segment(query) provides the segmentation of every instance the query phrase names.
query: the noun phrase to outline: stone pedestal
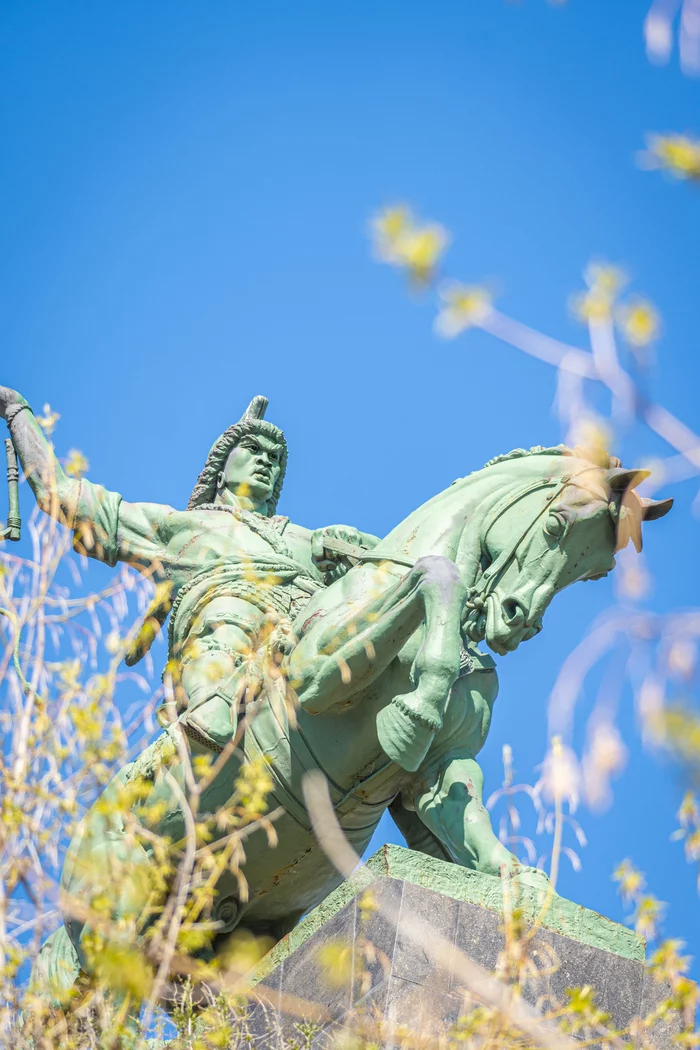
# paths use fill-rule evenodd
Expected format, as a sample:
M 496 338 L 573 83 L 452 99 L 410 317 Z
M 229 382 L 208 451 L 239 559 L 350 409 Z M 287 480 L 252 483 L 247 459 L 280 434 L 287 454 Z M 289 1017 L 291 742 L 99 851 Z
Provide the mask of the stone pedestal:
M 462 1018 L 474 1009 L 479 997 L 473 986 L 467 998 L 458 962 L 461 952 L 492 973 L 504 961 L 505 929 L 513 930 L 513 920 L 504 920 L 515 904 L 514 918 L 524 931 L 537 929 L 527 946 L 521 995 L 528 1007 L 544 1013 L 567 1001 L 566 989 L 593 986 L 596 1006 L 608 1016 L 607 1029 L 625 1030 L 633 1018 L 646 1015 L 670 993 L 645 970 L 645 942 L 629 929 L 555 895 L 543 913 L 543 896 L 526 887 L 515 902 L 504 901 L 504 882 L 400 847 L 385 846 L 371 857 L 360 875 L 344 883 L 265 956 L 255 976 L 255 987 L 262 1000 L 251 1009 L 250 1032 L 259 1046 L 275 1048 L 295 1043 L 318 1048 L 344 1044 L 341 1037 L 364 1031 L 375 1044 L 398 1047 L 406 1030 L 429 1047 L 445 1045 Z M 670 1050 L 673 1036 L 681 1029 L 680 1018 L 660 1020 L 648 1037 L 659 1050 Z M 414 936 L 416 915 L 435 936 Z M 575 1033 L 573 1038 L 596 1039 L 592 1030 Z M 443 946 L 436 959 L 433 941 Z

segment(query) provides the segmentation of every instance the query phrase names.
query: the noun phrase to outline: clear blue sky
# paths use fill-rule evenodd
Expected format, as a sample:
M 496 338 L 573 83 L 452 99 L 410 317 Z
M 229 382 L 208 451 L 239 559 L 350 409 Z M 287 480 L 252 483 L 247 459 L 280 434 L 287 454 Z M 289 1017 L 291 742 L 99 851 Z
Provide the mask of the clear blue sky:
M 591 255 L 626 264 L 665 317 L 655 392 L 676 414 L 698 427 L 698 193 L 634 166 L 647 131 L 692 129 L 697 122 L 700 84 L 646 62 L 640 30 L 645 6 L 633 0 L 571 0 L 561 8 L 536 0 L 513 4 L 500 0 L 251 2 L 68 4 L 6 0 L 0 13 L 2 115 L 0 381 L 18 388 L 39 408 L 47 400 L 63 414 L 55 439 L 60 449 L 79 446 L 90 459 L 90 476 L 130 497 L 183 506 L 210 444 L 258 392 L 271 398 L 270 418 L 285 429 L 292 452 L 281 510 L 309 527 L 344 521 L 382 535 L 423 500 L 499 451 L 562 439 L 552 412 L 553 373 L 479 333 L 446 345 L 433 338 L 429 304 L 409 297 L 399 277 L 371 260 L 366 237 L 368 217 L 379 205 L 402 199 L 451 228 L 450 271 L 466 280 L 497 279 L 503 310 L 556 336 L 581 338 L 564 305 Z M 613 866 L 627 855 L 646 871 L 653 891 L 671 904 L 667 929 L 700 954 L 695 876 L 669 838 L 683 787 L 674 768 L 641 751 L 629 705 L 622 717 L 632 754 L 611 810 L 601 818 L 579 813 L 590 840 L 579 876 L 564 866 L 561 892 L 616 919 L 626 915 L 609 878 Z M 483 761 L 489 789 L 499 783 L 501 745 L 511 742 L 520 776 L 530 781 L 546 747 L 546 699 L 561 661 L 613 594 L 610 580 L 562 595 L 547 615 L 544 634 L 502 663 L 502 688 Z M 651 604 L 661 612 L 697 601 L 698 528 L 689 511 L 696 487 L 676 487 L 677 506 L 670 518 L 648 530 L 647 552 L 658 579 Z M 627 436 L 621 450 L 638 457 L 662 448 L 640 431 Z

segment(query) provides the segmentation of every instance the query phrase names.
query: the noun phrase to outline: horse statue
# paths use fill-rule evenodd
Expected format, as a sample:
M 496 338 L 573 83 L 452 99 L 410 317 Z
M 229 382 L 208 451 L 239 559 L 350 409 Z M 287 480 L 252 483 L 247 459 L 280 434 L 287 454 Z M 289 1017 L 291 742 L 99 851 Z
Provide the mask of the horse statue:
M 581 450 L 561 447 L 521 449 L 497 457 L 424 503 L 374 546 L 321 536 L 326 558 L 343 556 L 351 568 L 328 585 L 312 587 L 281 640 L 275 630 L 278 673 L 297 699 L 292 709 L 284 689 L 264 688 L 252 702 L 255 717 L 246 715 L 246 697 L 240 703 L 244 718 L 235 748 L 209 738 L 182 714 L 135 760 L 122 769 L 87 813 L 71 843 L 62 877 L 65 923 L 42 947 L 32 980 L 48 998 L 68 989 L 90 965 L 86 946 L 95 934 L 95 919 L 86 902 L 106 897 L 116 939 L 147 910 L 153 847 L 129 834 L 116 801 L 135 784 L 134 802 L 158 814 L 149 826 L 152 833 L 178 843 L 187 837 L 188 768 L 181 758 L 185 740 L 196 769 L 198 757 L 209 756 L 197 814 L 213 814 L 225 807 L 243 766 L 264 759 L 271 779 L 270 805 L 280 807 L 274 849 L 261 828 L 245 839 L 245 890 L 236 871 L 224 870 L 215 885 L 209 919 L 217 931 L 207 950 L 214 957 L 237 928 L 278 941 L 343 879 L 318 844 L 303 799 L 302 780 L 312 770 L 324 773 L 337 820 L 357 854 L 364 852 L 384 812 L 389 809 L 410 848 L 493 875 L 525 870 L 495 835 L 482 799 L 483 777 L 477 757 L 487 737 L 498 689 L 494 659 L 478 648 L 482 642 L 502 657 L 541 631 L 544 613 L 557 592 L 575 582 L 605 577 L 615 566 L 615 553 L 630 541 L 641 550 L 641 524 L 666 514 L 673 501 L 641 498 L 634 489 L 649 472 L 623 469 L 617 459 L 595 464 Z M 195 584 L 183 588 L 171 613 L 171 650 L 226 591 L 210 589 L 218 568 L 215 545 L 206 601 Z M 6 412 L 26 474 L 38 457 L 36 428 L 28 439 L 17 423 L 34 423 L 15 400 Z M 224 651 L 201 645 L 212 633 L 200 630 L 193 664 Z M 219 527 L 228 521 L 206 500 L 197 512 Z M 199 711 L 226 692 L 219 686 L 199 704 Z M 109 527 L 102 512 L 102 551 L 109 550 Z M 276 580 L 283 579 L 284 554 L 277 550 Z M 71 525 L 88 514 L 73 503 Z M 525 868 L 532 879 L 546 880 L 544 873 Z M 223 840 L 229 833 L 225 824 L 216 833 Z M 129 872 L 129 878 L 115 879 L 115 871 Z M 179 675 L 187 687 L 186 667 Z

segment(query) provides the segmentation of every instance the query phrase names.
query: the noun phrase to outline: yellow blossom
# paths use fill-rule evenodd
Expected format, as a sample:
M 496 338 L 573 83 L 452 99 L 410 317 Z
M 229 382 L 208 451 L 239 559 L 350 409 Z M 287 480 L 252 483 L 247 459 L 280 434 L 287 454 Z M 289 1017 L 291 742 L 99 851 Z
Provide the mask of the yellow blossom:
M 367 889 L 362 893 L 358 899 L 358 909 L 361 920 L 365 920 L 371 917 L 378 909 L 378 905 L 375 896 L 371 890 Z
M 229 940 L 222 953 L 221 964 L 222 971 L 237 974 L 244 974 L 249 972 L 269 950 L 272 945 L 271 938 L 264 936 L 256 937 L 250 931 L 243 929 L 238 929 Z
M 372 225 L 378 248 L 393 243 L 411 226 L 413 221 L 410 209 L 403 205 L 396 205 L 385 209 L 372 219 Z
M 119 632 L 114 630 L 105 636 L 105 648 L 110 655 L 115 655 L 119 650 L 121 643 Z
M 609 449 L 612 442 L 612 434 L 603 420 L 593 415 L 581 416 L 577 419 L 569 438 L 575 446 L 582 451 L 583 456 L 591 462 L 598 464 L 602 468 L 606 467 L 609 461 Z
M 628 900 L 636 898 L 645 886 L 645 881 L 644 877 L 640 871 L 636 869 L 630 860 L 625 859 L 618 867 L 613 874 L 613 879 L 619 883 L 619 890 L 624 900 Z
M 588 801 L 592 805 L 604 805 L 609 799 L 609 782 L 611 777 L 620 773 L 626 762 L 627 750 L 617 729 L 610 721 L 600 721 L 593 731 L 590 748 L 583 764 L 584 779 Z
M 573 296 L 570 302 L 571 311 L 576 318 L 584 323 L 601 322 L 610 319 L 617 296 L 627 282 L 627 276 L 621 268 L 602 262 L 591 262 L 584 271 L 584 279 L 588 290 Z
M 326 984 L 333 988 L 342 988 L 349 980 L 352 973 L 352 947 L 340 941 L 330 941 L 318 949 L 317 956 L 322 978 Z
M 693 792 L 688 791 L 684 796 L 677 815 L 678 819 L 682 826 L 687 827 L 692 824 L 696 824 L 700 822 L 700 812 L 697 800 Z
M 52 410 L 49 403 L 45 403 L 43 407 L 43 415 L 36 415 L 36 419 L 48 437 L 51 435 L 57 423 L 60 418 L 60 414 Z
M 274 785 L 269 770 L 269 762 L 264 758 L 256 758 L 243 764 L 235 781 L 235 787 L 242 803 L 247 809 L 251 817 L 263 813 L 267 810 L 266 796 L 270 793 Z
M 58 667 L 60 684 L 63 691 L 70 693 L 77 692 L 81 687 L 79 679 L 81 668 L 81 662 L 77 659 L 62 662 Z
M 589 289 L 603 295 L 614 298 L 628 282 L 628 278 L 623 268 L 604 262 L 590 262 L 584 272 L 584 279 Z
M 442 253 L 447 245 L 447 234 L 442 226 L 434 224 L 414 229 L 402 236 L 397 243 L 397 258 L 398 264 L 406 267 L 414 279 L 425 283 L 430 279 Z
M 685 841 L 685 854 L 687 859 L 694 862 L 700 860 L 700 829 L 696 829 L 688 834 Z
M 198 780 L 209 776 L 214 761 L 213 756 L 206 754 L 204 755 L 196 755 L 192 757 L 192 765 L 193 771 Z
M 80 478 L 86 473 L 89 468 L 89 463 L 83 453 L 76 449 L 70 449 L 68 455 L 65 465 L 65 472 L 70 476 L 76 478 Z
M 667 905 L 651 895 L 646 895 L 639 898 L 635 910 L 634 919 L 635 931 L 648 940 L 654 939 Z
M 679 133 L 666 135 L 652 135 L 647 138 L 647 153 L 642 155 L 642 163 L 646 166 L 669 171 L 675 178 L 695 180 L 700 179 L 700 139 Z
M 571 311 L 576 319 L 584 323 L 605 321 L 610 318 L 612 310 L 612 301 L 610 297 L 595 291 L 589 291 L 572 297 L 570 304 Z
M 561 1024 L 563 1030 L 578 1033 L 588 1029 L 595 1029 L 608 1023 L 609 1015 L 600 1010 L 595 1002 L 596 992 L 590 984 L 579 988 L 565 988 L 565 994 L 567 1001 L 563 1018 Z
M 577 759 L 572 749 L 564 745 L 560 737 L 556 736 L 552 738 L 550 748 L 541 767 L 542 773 L 539 784 L 546 798 L 559 801 L 568 801 L 569 807 L 572 812 L 576 809 L 580 794 L 580 783 L 581 777 Z
M 492 307 L 492 295 L 485 287 L 465 285 L 458 282 L 449 282 L 439 292 L 444 303 L 435 320 L 434 327 L 437 334 L 445 338 L 452 338 L 468 328 L 478 325 L 489 313 Z
M 409 209 L 401 205 L 384 209 L 372 221 L 373 244 L 376 255 L 380 260 L 407 270 L 413 279 L 422 284 L 430 281 L 449 240 L 447 232 L 439 223 L 422 224 L 417 222 Z
M 141 953 L 131 948 L 109 945 L 97 953 L 91 961 L 95 972 L 110 990 L 126 992 L 138 1000 L 147 996 L 153 981 L 153 973 L 152 968 Z
M 660 330 L 660 318 L 654 307 L 649 301 L 642 298 L 636 298 L 621 305 L 617 312 L 617 323 L 626 340 L 631 346 L 639 348 L 646 346 L 658 338 Z

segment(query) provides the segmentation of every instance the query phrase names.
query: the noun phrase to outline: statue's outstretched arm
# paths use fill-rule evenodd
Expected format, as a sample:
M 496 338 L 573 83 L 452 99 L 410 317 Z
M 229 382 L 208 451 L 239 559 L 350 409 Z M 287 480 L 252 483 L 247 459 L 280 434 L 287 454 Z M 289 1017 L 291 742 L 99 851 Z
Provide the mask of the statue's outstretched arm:
M 17 392 L 9 388 L 0 386 L 0 417 L 6 419 L 21 466 L 41 509 L 64 523 L 72 521 L 79 492 L 79 483 L 65 474 L 52 449 L 25 399 Z
M 110 565 L 124 561 L 145 573 L 157 577 L 161 570 L 167 539 L 181 524 L 182 515 L 167 506 L 144 503 L 128 503 L 118 494 L 84 479 L 79 481 L 68 476 L 59 463 L 25 399 L 14 390 L 0 386 L 0 418 L 6 419 L 20 463 L 41 509 L 75 532 L 75 549 Z

